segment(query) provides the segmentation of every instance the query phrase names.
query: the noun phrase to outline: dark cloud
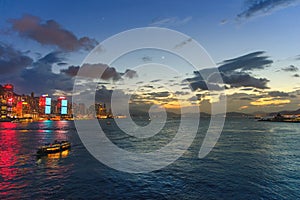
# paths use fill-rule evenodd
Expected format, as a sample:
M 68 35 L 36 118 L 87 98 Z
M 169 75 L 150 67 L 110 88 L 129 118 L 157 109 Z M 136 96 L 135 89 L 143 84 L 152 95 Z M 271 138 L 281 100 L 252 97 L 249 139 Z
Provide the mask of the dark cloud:
M 74 75 L 79 74 L 78 75 L 90 78 L 96 78 L 96 79 L 100 78 L 104 80 L 106 81 L 109 80 L 117 81 L 122 79 L 124 77 L 130 78 L 130 79 L 134 78 L 138 76 L 136 72 L 136 71 L 130 69 L 126 69 L 125 73 L 119 72 L 113 67 L 109 67 L 108 65 L 99 63 L 100 64 L 89 64 L 85 63 L 80 67 L 81 68 L 72 66 L 67 69 L 63 69 L 60 71 L 69 75 L 76 74 Z M 80 68 L 80 74 L 77 73 Z M 101 78 L 100 76 L 102 73 Z
M 176 90 L 175 95 L 187 95 L 191 93 L 189 92 L 177 91 Z
M 97 79 L 100 78 L 104 80 L 110 80 L 108 79 L 119 80 L 121 77 L 121 75 L 117 72 L 115 68 L 110 68 L 108 65 L 99 63 L 100 64 L 92 64 L 84 63 L 80 68 L 80 70 L 78 74 L 80 76 L 88 78 L 93 78 Z M 101 74 L 101 78 L 100 76 Z
M 113 90 L 109 90 L 104 86 L 102 86 L 96 90 L 95 97 L 96 102 L 104 103 L 109 104 L 110 104 L 111 100 L 111 95 L 112 97 Z
M 298 74 L 294 74 L 293 77 L 300 77 L 300 75 Z
M 149 95 L 153 97 L 166 97 L 170 96 L 170 93 L 167 91 L 163 91 L 165 92 L 155 92 L 147 93 L 147 95 Z
M 281 9 L 288 7 L 295 4 L 297 4 L 300 2 L 297 0 L 245 0 L 245 10 L 241 13 L 237 15 L 237 18 L 238 20 L 251 18 L 257 16 L 265 15 L 270 14 L 275 11 Z
M 77 38 L 72 32 L 65 29 L 60 26 L 56 21 L 52 20 L 48 20 L 44 22 L 38 17 L 30 15 L 25 15 L 19 19 L 12 19 L 8 21 L 12 24 L 12 29 L 20 34 L 21 36 L 29 38 L 43 45 L 54 45 L 65 51 L 75 51 L 80 49 L 89 50 L 93 49 L 98 43 L 96 40 L 87 37 Z
M 116 69 L 112 67 L 109 67 L 107 66 L 101 77 L 101 79 L 106 80 L 107 80 L 111 79 L 116 81 L 121 79 L 121 77 L 120 73 L 118 73 Z
M 50 64 L 59 63 L 64 60 L 64 54 L 62 52 L 58 51 L 54 51 L 39 59 L 37 63 L 33 64 L 35 65 L 42 64 L 40 63 Z
M 153 89 L 154 87 L 151 85 L 146 85 L 142 87 Z
M 263 56 L 261 55 L 265 53 L 264 51 L 259 51 L 251 53 L 232 59 L 224 61 L 222 65 L 218 68 L 220 72 L 224 72 L 237 70 L 238 69 L 244 71 L 249 71 L 255 69 L 263 69 L 273 63 L 272 59 L 271 61 L 267 56 Z
M 60 52 L 52 52 L 33 63 L 32 68 L 28 69 L 24 69 L 20 75 L 15 81 L 19 88 L 21 88 L 21 91 L 28 93 L 33 91 L 39 94 L 47 93 L 51 95 L 58 90 L 66 92 L 71 92 L 73 88 L 73 81 L 71 77 L 67 75 L 62 73 L 56 74 L 52 72 L 52 66 L 58 62 L 61 62 L 63 59 L 63 54 Z
M 223 73 L 221 74 L 224 82 L 225 84 L 229 84 L 230 86 L 234 88 L 245 87 L 250 87 L 262 89 L 266 89 L 270 87 L 267 87 L 267 82 L 268 84 L 269 80 L 265 78 L 256 78 L 246 73 L 242 72 L 233 72 L 231 73 Z
M 205 69 L 198 71 L 194 71 L 194 77 L 185 79 L 189 84 L 192 90 L 194 91 L 198 89 L 203 90 L 218 90 L 232 88 L 248 87 L 262 89 L 268 89 L 267 84 L 269 80 L 265 78 L 257 78 L 251 75 L 249 71 L 257 69 L 263 69 L 271 64 L 273 61 L 266 56 L 261 55 L 265 53 L 262 51 L 259 51 L 251 53 L 236 58 L 224 61 L 218 68 L 218 70 L 211 68 Z M 208 78 L 202 78 L 206 76 Z
M 289 93 L 278 91 L 270 91 L 272 92 L 268 92 L 268 95 L 272 97 L 289 97 Z
M 61 69 L 60 72 L 70 76 L 73 77 L 77 75 L 78 71 L 80 68 L 79 66 L 70 66 L 66 69 Z
M 33 61 L 31 58 L 25 55 L 21 52 L 17 50 L 12 47 L 2 43 L 0 43 L 0 74 L 8 74 L 13 73 L 17 71 L 19 71 L 31 65 Z
M 131 79 L 137 77 L 138 77 L 137 72 L 133 70 L 128 69 L 124 72 L 126 73 L 122 76 L 130 78 Z
M 61 62 L 56 64 L 59 66 L 65 66 L 69 64 L 65 62 Z
M 153 83 L 161 81 L 161 79 L 156 79 L 151 81 L 149 81 Z
M 295 72 L 299 71 L 299 68 L 293 65 L 291 65 L 289 66 L 281 69 L 284 71 L 289 72 Z
M 184 90 L 190 90 L 192 88 L 186 87 L 184 87 L 180 89 Z
M 202 90 L 215 90 L 217 91 L 222 90 L 222 87 L 217 84 L 211 83 L 209 83 L 203 80 L 194 81 L 190 81 L 193 79 L 185 79 L 189 82 L 190 88 L 193 91 L 195 91 L 199 89 Z
M 148 62 L 152 61 L 152 57 L 147 56 L 143 56 L 145 57 L 142 57 L 143 62 Z

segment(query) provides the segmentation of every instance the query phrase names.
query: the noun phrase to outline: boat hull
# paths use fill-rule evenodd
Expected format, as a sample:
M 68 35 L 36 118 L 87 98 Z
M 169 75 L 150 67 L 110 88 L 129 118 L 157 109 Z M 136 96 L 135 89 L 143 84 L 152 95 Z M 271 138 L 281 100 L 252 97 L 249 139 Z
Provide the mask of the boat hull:
M 63 141 L 63 142 L 51 144 L 50 145 L 42 146 L 39 150 L 38 148 L 37 155 L 38 156 L 42 156 L 50 154 L 59 153 L 63 151 L 68 150 L 71 148 L 71 143 L 69 142 Z

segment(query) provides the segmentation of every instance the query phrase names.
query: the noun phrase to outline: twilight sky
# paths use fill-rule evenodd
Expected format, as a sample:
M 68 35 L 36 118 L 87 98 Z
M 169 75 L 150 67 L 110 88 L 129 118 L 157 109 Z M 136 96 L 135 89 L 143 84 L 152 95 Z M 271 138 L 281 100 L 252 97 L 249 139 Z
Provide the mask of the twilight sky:
M 52 95 L 70 95 L 72 91 L 74 78 L 85 57 L 96 45 L 109 37 L 126 30 L 135 28 L 151 26 L 169 28 L 186 34 L 202 45 L 217 65 L 223 80 L 228 100 L 228 111 L 250 112 L 261 111 L 296 110 L 300 105 L 300 0 L 234 0 L 226 1 L 216 0 L 166 1 L 152 0 L 134 0 L 94 1 L 89 0 L 85 1 L 46 1 L 30 0 L 26 1 L 6 0 L 0 0 L 0 84 L 11 83 L 15 85 L 15 92 L 28 94 L 33 91 L 37 94 L 48 93 Z M 138 63 L 148 64 L 154 62 L 163 63 L 156 59 L 173 58 L 168 53 L 144 51 L 129 55 L 126 59 L 120 58 L 106 73 L 97 95 L 102 97 L 110 95 L 110 91 L 116 88 L 115 82 L 126 76 L 131 84 L 139 84 L 138 79 L 134 80 L 135 76 L 132 65 Z M 171 80 L 184 87 L 178 88 L 175 93 L 186 95 L 186 99 L 190 101 L 191 105 L 200 104 L 202 111 L 209 111 L 208 107 L 213 98 L 213 94 L 209 94 L 203 80 L 198 71 L 190 69 L 183 73 L 183 78 Z M 158 78 L 150 77 L 149 82 L 156 83 L 155 88 L 145 84 L 134 96 L 138 105 L 140 99 L 147 99 L 151 102 L 162 104 L 169 108 L 175 105 L 171 94 L 157 85 L 164 77 Z M 119 90 L 125 93 L 132 89 L 119 86 Z M 184 80 L 189 87 L 181 85 Z M 153 65 L 153 69 L 160 68 Z

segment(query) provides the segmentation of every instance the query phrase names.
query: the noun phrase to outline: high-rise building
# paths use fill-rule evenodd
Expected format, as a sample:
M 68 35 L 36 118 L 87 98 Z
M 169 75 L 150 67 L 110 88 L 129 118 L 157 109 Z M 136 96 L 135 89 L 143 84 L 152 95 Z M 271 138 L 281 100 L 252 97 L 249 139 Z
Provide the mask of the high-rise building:
M 60 96 L 62 97 L 58 97 L 57 102 L 57 109 L 56 109 L 58 114 L 61 115 L 67 115 L 68 113 L 68 99 L 67 101 L 66 97 Z
M 14 91 L 14 86 L 11 84 L 7 84 L 3 86 L 4 94 L 4 99 L 6 102 L 6 111 L 7 111 L 6 113 L 7 117 L 12 117 L 12 110 L 15 103 L 14 98 L 14 94 L 13 89 Z
M 39 113 L 41 116 L 46 115 L 52 114 L 51 113 L 51 98 L 46 94 L 44 95 L 42 95 L 39 99 Z

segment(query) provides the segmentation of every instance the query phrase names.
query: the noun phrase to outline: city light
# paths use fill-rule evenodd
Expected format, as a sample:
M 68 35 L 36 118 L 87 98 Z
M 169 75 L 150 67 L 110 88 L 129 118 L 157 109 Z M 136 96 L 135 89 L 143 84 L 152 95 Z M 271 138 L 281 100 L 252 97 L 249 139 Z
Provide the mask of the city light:
M 112 118 L 111 110 L 106 108 L 106 105 L 101 103 L 95 103 L 95 105 L 90 105 L 87 108 L 85 104 L 74 105 L 64 96 L 52 97 L 47 94 L 43 94 L 38 97 L 34 97 L 33 93 L 30 95 L 19 95 L 14 92 L 14 86 L 11 84 L 7 84 L 2 87 L 4 93 L 0 95 L 0 117 L 1 121 L 9 121 L 19 119 L 23 119 L 35 121 L 38 120 L 50 120 L 73 119 L 73 111 L 75 110 L 79 112 L 79 117 L 87 119 L 97 117 L 95 118 L 101 119 Z M 94 109 L 94 112 L 91 110 Z

